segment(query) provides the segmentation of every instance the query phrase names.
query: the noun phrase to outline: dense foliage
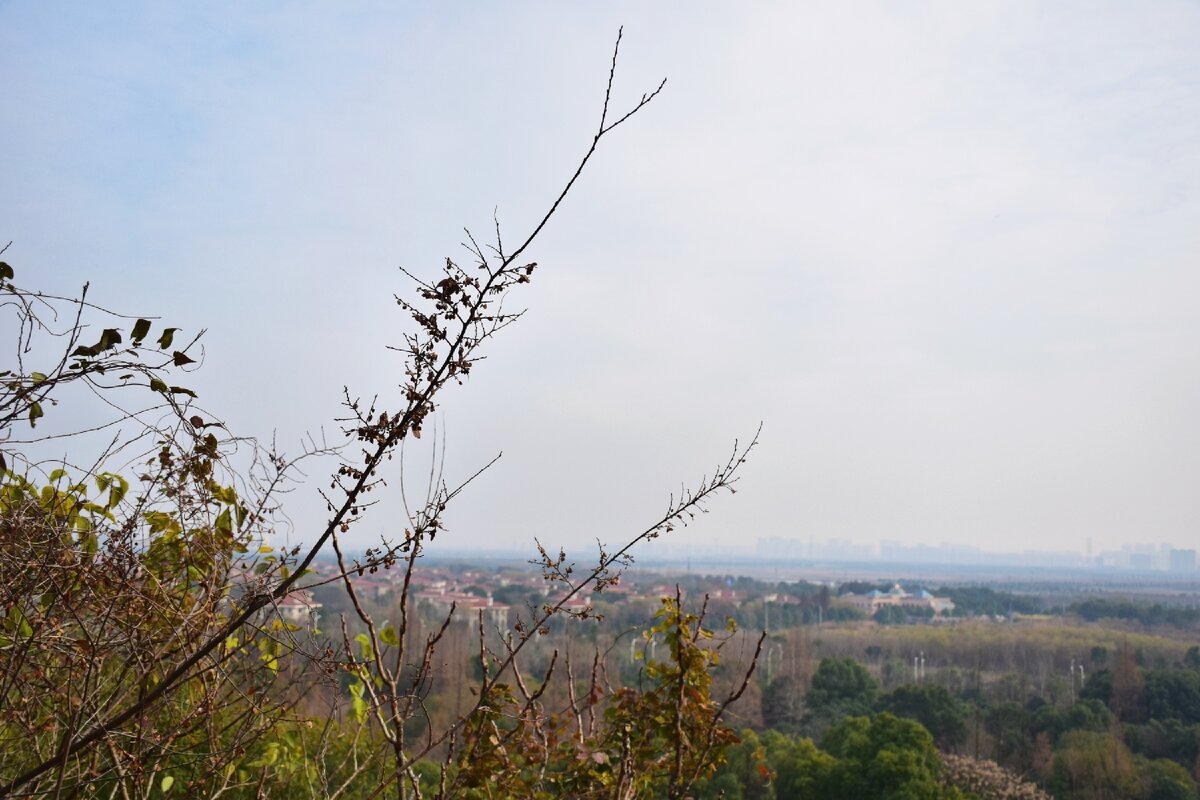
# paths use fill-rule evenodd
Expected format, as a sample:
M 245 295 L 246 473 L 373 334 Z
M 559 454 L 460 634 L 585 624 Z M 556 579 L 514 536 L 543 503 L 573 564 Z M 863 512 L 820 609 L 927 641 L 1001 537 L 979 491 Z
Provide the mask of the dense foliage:
M 937 589 L 934 594 L 949 597 L 955 604 L 954 614 L 961 616 L 986 615 L 1001 616 L 1012 614 L 1036 614 L 1042 612 L 1041 603 L 1037 597 L 1000 591 L 981 586 L 947 586 Z
M 1139 603 L 1126 600 L 1102 598 L 1094 598 L 1071 605 L 1071 611 L 1088 621 L 1107 619 L 1131 620 L 1148 625 L 1166 624 L 1182 628 L 1194 625 L 1200 621 L 1200 609 L 1176 606 L 1166 606 L 1159 603 Z

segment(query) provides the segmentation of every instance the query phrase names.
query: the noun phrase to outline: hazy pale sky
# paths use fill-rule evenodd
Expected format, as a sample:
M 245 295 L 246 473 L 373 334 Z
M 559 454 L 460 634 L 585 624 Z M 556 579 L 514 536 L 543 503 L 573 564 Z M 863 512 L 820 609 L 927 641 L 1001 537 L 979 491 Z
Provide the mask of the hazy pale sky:
M 614 103 L 623 108 L 667 76 L 665 93 L 610 139 L 531 254 L 543 267 L 514 304 L 530 313 L 496 341 L 468 384 L 442 397 L 448 478 L 463 477 L 501 450 L 505 457 L 454 507 L 449 520 L 454 545 L 527 548 L 535 534 L 548 543 L 617 542 L 655 517 L 681 482 L 692 483 L 763 420 L 763 439 L 736 496 L 719 500 L 699 526 L 674 534 L 706 544 L 771 537 L 968 543 L 992 550 L 1105 548 L 1126 541 L 1196 546 L 1200 523 L 1200 5 L 1157 3 L 150 3 L 1 2 L 0 236 L 23 283 L 67 293 L 90 279 L 95 300 L 136 314 L 158 314 L 189 332 L 208 327 L 206 366 L 190 382 L 236 432 L 276 437 L 292 453 L 306 430 L 333 429 L 343 383 L 355 394 L 395 396 L 401 363 L 385 349 L 407 326 L 391 298 L 409 289 L 397 266 L 431 276 L 444 256 L 460 257 L 463 226 L 486 234 L 495 208 L 510 240 L 535 223 L 588 145 L 599 112 L 615 31 L 626 26 Z M 297 540 L 312 539 L 321 527 L 320 473 L 289 499 Z M 403 525 L 390 501 L 360 531 L 361 542 Z

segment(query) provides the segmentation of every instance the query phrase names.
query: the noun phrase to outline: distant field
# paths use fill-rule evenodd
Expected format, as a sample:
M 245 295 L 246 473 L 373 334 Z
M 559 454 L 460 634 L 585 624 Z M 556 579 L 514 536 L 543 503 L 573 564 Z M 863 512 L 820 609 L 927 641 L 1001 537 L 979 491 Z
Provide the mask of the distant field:
M 784 634 L 789 644 L 808 658 L 847 657 L 878 666 L 890 658 L 907 662 L 924 653 L 927 672 L 951 668 L 970 671 L 976 669 L 991 673 L 1017 672 L 1038 676 L 1067 671 L 1072 661 L 1092 668 L 1101 667 L 1124 642 L 1140 653 L 1147 666 L 1174 664 L 1182 659 L 1189 646 L 1195 645 L 1195 633 L 1171 629 L 1163 632 L 1145 633 L 1104 623 L 1078 623 L 1051 617 L 1037 617 L 1006 623 L 967 621 L 933 625 L 882 626 L 867 622 L 791 630 Z

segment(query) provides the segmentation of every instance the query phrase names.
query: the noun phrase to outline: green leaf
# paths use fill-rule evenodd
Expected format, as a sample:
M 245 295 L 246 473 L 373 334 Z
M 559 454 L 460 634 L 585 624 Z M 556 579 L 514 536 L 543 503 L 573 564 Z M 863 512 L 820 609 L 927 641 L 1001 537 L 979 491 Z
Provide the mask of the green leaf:
M 173 354 L 173 362 L 174 366 L 183 366 L 191 363 L 195 363 L 195 360 L 191 358 L 181 351 L 175 351 Z
M 380 629 L 380 638 L 383 644 L 395 647 L 400 645 L 400 641 L 397 633 L 395 629 L 389 625 Z
M 234 505 L 237 501 L 237 496 L 236 491 L 231 487 L 219 485 L 214 481 L 210 487 L 213 495 L 216 499 L 228 505 Z
M 36 420 L 44 415 L 44 413 L 39 402 L 35 402 L 30 405 L 28 416 L 31 427 L 36 427 Z
M 138 319 L 132 330 L 131 337 L 135 344 L 139 344 L 147 335 L 151 326 L 151 321 L 144 319 Z
M 150 379 L 150 388 L 154 391 L 166 394 L 169 390 L 167 384 L 162 380 L 156 377 Z
M 95 346 L 79 346 L 71 353 L 72 357 L 95 357 L 99 351 Z
M 29 637 L 33 635 L 33 630 L 24 613 L 17 606 L 11 606 L 7 614 L 7 624 L 5 627 L 11 631 L 14 627 L 19 635 L 25 637 Z
M 176 386 L 170 386 L 170 392 L 174 394 L 184 394 L 194 398 L 197 397 L 196 393 L 194 391 L 184 387 Z
M 166 512 L 160 511 L 147 511 L 144 516 L 147 523 L 150 527 L 152 533 L 157 533 L 166 530 L 173 521 L 171 515 Z
M 161 791 L 164 793 L 168 792 L 171 788 L 174 782 L 174 777 L 169 775 L 162 777 L 160 784 Z
M 232 521 L 230 512 L 228 508 L 225 508 L 218 516 L 215 522 L 215 527 L 218 532 L 228 533 L 232 533 Z
M 273 765 L 279 761 L 281 748 L 279 742 L 269 742 L 266 747 L 263 755 L 255 761 L 250 763 L 249 766 L 258 767 L 263 767 Z
M 5 279 L 12 280 L 14 277 L 14 270 L 8 263 L 0 261 L 0 279 Z
M 359 645 L 364 659 L 368 659 L 373 657 L 373 650 L 371 642 L 366 633 L 359 633 L 353 638 Z
M 128 491 L 129 485 L 127 480 L 118 475 L 112 475 L 112 481 L 109 491 L 109 496 L 107 504 L 107 509 L 113 509 L 122 501 Z
M 43 373 L 34 371 L 29 375 L 34 385 L 47 381 L 47 376 Z
M 121 334 L 117 329 L 103 329 L 99 343 L 95 346 L 100 352 L 114 347 L 123 341 Z
M 157 341 L 159 348 L 165 350 L 171 346 L 174 333 L 180 329 L 176 328 L 166 328 Z
M 368 707 L 364 697 L 365 686 L 360 679 L 348 685 L 352 700 L 352 708 L 353 714 L 357 721 L 361 723 L 366 718 Z

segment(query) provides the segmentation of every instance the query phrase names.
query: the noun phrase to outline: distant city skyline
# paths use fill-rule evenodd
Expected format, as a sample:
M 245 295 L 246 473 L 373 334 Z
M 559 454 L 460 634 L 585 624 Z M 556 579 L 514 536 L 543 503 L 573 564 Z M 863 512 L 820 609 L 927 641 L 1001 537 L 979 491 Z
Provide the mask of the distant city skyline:
M 666 561 L 677 564 L 693 560 L 707 568 L 720 567 L 721 563 L 763 565 L 784 563 L 789 564 L 848 563 L 947 566 L 985 566 L 1042 569 L 1064 568 L 1085 570 L 1148 571 L 1165 572 L 1182 577 L 1200 579 L 1200 560 L 1197 549 L 1166 543 L 1157 544 L 1127 543 L 1119 548 L 1092 554 L 1073 550 L 987 550 L 979 547 L 945 542 L 932 545 L 887 541 L 865 544 L 838 539 L 804 541 L 796 539 L 756 539 L 701 542 L 661 539 L 646 543 L 635 551 L 635 561 L 656 564 Z M 500 546 L 479 550 L 452 546 L 440 552 L 451 558 L 468 558 L 472 555 L 527 560 L 528 553 L 517 548 Z M 579 564 L 588 564 L 593 553 L 585 549 L 573 549 L 567 552 L 568 559 Z

